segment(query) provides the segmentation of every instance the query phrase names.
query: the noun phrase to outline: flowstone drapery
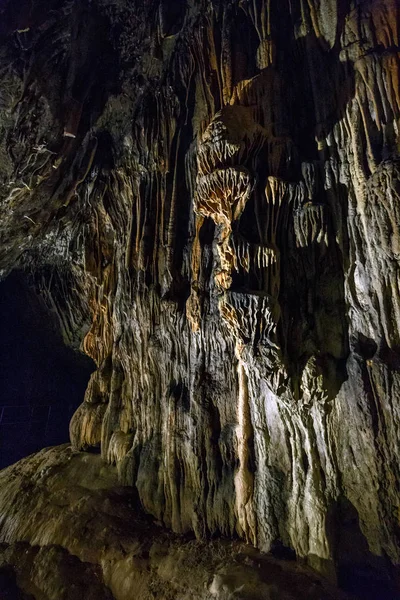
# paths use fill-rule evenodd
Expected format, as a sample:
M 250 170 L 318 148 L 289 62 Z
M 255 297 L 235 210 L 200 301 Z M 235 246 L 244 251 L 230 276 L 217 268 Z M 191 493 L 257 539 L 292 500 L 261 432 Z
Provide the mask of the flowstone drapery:
M 231 1 L 183 2 L 106 0 L 78 2 L 35 0 L 23 19 L 10 1 L 1 8 L 0 187 L 0 267 L 3 278 L 16 267 L 26 270 L 32 283 L 58 315 L 66 341 L 87 353 L 97 363 L 83 402 L 70 423 L 71 443 L 76 450 L 100 449 L 103 460 L 116 466 L 120 483 L 135 488 L 145 510 L 177 533 L 194 532 L 199 539 L 212 535 L 238 536 L 265 551 L 282 544 L 325 573 L 342 575 L 348 567 L 386 573 L 399 562 L 399 395 L 400 389 L 399 184 L 399 6 L 395 0 L 307 2 Z

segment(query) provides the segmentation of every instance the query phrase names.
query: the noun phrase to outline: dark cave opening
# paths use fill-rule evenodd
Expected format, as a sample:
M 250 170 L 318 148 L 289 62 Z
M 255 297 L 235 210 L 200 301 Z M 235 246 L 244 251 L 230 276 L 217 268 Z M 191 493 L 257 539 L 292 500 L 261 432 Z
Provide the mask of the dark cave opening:
M 55 317 L 30 287 L 22 273 L 13 273 L 0 284 L 0 468 L 4 468 L 20 459 L 45 447 L 69 442 L 69 422 L 74 412 L 82 401 L 89 377 L 95 366 L 90 359 L 68 347 L 64 343 Z

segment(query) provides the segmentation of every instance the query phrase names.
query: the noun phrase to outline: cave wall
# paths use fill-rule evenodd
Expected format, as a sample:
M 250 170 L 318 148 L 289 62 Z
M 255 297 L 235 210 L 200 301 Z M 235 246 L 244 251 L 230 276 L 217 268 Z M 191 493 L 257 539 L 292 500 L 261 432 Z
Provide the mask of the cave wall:
M 84 400 L 69 424 L 72 445 L 83 450 L 100 445 L 104 460 L 117 466 L 121 483 L 136 486 L 144 509 L 178 533 L 237 535 L 266 551 L 278 541 L 328 572 L 335 563 L 345 569 L 348 562 L 374 565 L 399 562 L 399 393 L 400 389 L 399 202 L 399 8 L 396 0 L 297 0 L 293 2 L 203 0 L 196 2 L 102 0 L 74 2 L 37 0 L 18 6 L 6 1 L 1 4 L 0 176 L 1 180 L 0 266 L 2 278 L 17 266 L 30 272 L 35 285 L 58 314 L 65 339 L 84 350 L 96 363 Z

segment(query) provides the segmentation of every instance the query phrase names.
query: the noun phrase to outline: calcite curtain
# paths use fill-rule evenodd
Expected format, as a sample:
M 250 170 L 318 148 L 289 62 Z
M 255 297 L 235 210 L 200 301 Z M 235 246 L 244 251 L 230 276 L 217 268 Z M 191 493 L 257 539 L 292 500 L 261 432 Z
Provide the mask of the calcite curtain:
M 215 534 L 240 537 L 267 551 L 278 541 L 323 570 L 338 560 L 353 560 L 366 546 L 371 554 L 399 562 L 400 466 L 400 317 L 399 4 L 394 0 L 81 0 L 2 1 L 0 5 L 0 276 L 21 268 L 59 318 L 65 341 L 88 354 L 96 363 L 86 394 L 70 425 L 71 444 L 78 449 L 100 448 L 103 460 L 116 465 L 121 483 L 136 487 L 144 509 L 176 532 L 194 532 L 200 538 Z

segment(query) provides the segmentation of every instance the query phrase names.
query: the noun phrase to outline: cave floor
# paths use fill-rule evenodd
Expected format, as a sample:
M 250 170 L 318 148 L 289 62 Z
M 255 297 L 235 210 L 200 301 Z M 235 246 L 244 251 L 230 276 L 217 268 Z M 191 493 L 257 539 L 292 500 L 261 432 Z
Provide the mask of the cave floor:
M 184 599 L 240 598 L 244 600 L 279 599 L 329 600 L 349 597 L 301 563 L 291 560 L 278 560 L 238 541 L 218 540 L 200 542 L 190 537 L 173 534 L 141 513 L 131 488 L 118 487 L 116 468 L 104 464 L 98 454 L 76 452 L 66 445 L 45 449 L 0 472 L 0 583 L 3 587 L 4 598 L 46 600 L 101 600 Z

